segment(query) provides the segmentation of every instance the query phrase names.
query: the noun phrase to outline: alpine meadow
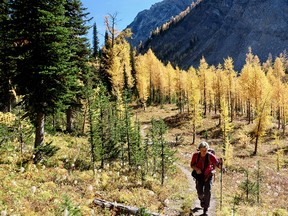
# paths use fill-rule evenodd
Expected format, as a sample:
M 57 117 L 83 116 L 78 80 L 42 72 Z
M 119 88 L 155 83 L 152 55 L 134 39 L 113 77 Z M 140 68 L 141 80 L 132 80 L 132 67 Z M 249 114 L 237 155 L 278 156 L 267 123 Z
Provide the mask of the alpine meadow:
M 275 216 L 288 216 L 287 198 L 288 194 L 288 130 L 288 74 L 287 35 L 283 40 L 282 31 L 288 31 L 288 20 L 274 33 L 280 41 L 267 44 L 260 44 L 266 33 L 272 38 L 268 23 L 262 36 L 253 38 L 254 42 L 241 43 L 229 27 L 229 34 L 239 42 L 216 42 L 217 37 L 210 32 L 202 35 L 200 24 L 192 32 L 184 26 L 195 18 L 210 20 L 209 14 L 220 17 L 227 12 L 224 23 L 219 29 L 227 28 L 229 17 L 232 24 L 229 8 L 243 10 L 244 5 L 254 8 L 256 0 L 205 0 L 179 2 L 174 4 L 172 0 L 163 0 L 137 16 L 128 29 L 117 30 L 118 14 L 109 14 L 103 19 L 106 27 L 104 45 L 100 47 L 96 22 L 89 24 L 93 20 L 80 0 L 1 0 L 0 8 L 0 216 L 81 215 L 85 216 L 140 215 L 166 215 L 171 216 L 200 215 L 197 211 L 198 199 L 190 165 L 192 155 L 201 141 L 207 142 L 218 158 L 223 158 L 223 168 L 217 170 L 214 176 L 210 207 L 207 216 L 247 216 L 252 215 Z M 166 9 L 176 14 L 178 10 L 169 7 L 170 3 L 182 11 L 171 18 L 169 13 L 161 23 L 153 22 L 153 12 L 157 18 Z M 232 56 L 228 48 L 223 60 L 211 65 L 207 59 L 217 61 L 223 49 L 215 51 L 220 45 L 224 47 L 233 46 Z M 287 11 L 288 3 L 280 0 L 274 6 Z M 89 29 L 93 30 L 92 47 L 87 36 Z M 141 26 L 147 18 L 145 29 L 145 34 L 141 35 Z M 223 11 L 214 8 L 213 4 L 223 7 Z M 273 43 L 275 48 L 263 54 Z M 256 54 L 260 48 L 264 46 L 260 57 Z M 244 48 L 243 65 L 240 60 Z M 172 36 L 176 31 L 182 37 Z M 264 0 L 264 6 L 268 8 L 268 1 Z M 186 30 L 189 38 L 183 39 Z M 235 70 L 234 57 L 238 59 Z M 150 13 L 149 21 L 144 13 Z M 208 13 L 200 16 L 203 9 Z M 250 37 L 243 33 L 240 38 Z M 209 29 L 217 28 L 215 23 Z M 279 7 L 283 2 L 287 7 Z

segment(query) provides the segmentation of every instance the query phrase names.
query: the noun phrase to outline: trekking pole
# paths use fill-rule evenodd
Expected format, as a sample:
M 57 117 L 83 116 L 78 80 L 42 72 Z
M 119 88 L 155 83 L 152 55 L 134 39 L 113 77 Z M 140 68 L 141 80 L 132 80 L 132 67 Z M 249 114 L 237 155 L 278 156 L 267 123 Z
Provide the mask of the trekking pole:
M 223 168 L 223 159 L 221 164 L 220 171 L 220 212 L 222 209 L 222 182 Z

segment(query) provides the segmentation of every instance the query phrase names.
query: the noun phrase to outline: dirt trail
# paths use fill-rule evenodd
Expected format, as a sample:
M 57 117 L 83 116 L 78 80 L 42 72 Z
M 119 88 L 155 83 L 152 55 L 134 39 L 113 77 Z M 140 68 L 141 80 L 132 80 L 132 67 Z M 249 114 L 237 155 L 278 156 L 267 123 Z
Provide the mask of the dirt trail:
M 181 170 L 186 176 L 189 182 L 189 191 L 196 193 L 195 185 L 195 181 L 193 179 L 191 175 L 191 171 L 181 165 L 178 165 Z M 191 207 L 192 213 L 191 215 L 196 216 L 203 215 L 203 210 L 200 206 L 200 203 L 198 199 L 196 200 L 195 200 Z M 212 192 L 210 203 L 210 206 L 206 215 L 211 216 L 216 216 L 216 200 Z
M 186 168 L 182 165 L 178 164 L 178 166 L 181 170 L 186 176 L 188 180 L 189 184 L 187 191 L 196 194 L 195 182 L 191 175 L 191 171 Z M 200 206 L 200 202 L 199 202 L 198 198 L 192 203 L 191 210 L 191 214 L 189 215 L 195 216 L 199 216 L 204 215 L 203 210 Z M 165 216 L 174 216 L 179 215 L 179 213 L 175 208 L 174 210 L 173 205 L 174 207 L 179 205 L 179 203 L 169 203 L 169 208 L 168 205 L 165 209 Z M 210 206 L 206 215 L 211 216 L 216 216 L 216 200 L 213 194 L 213 192 L 211 195 Z M 142 128 L 141 133 L 142 137 L 145 137 L 146 133 L 146 131 L 149 126 L 148 124 L 144 124 Z M 186 158 L 190 158 L 190 154 L 188 154 L 182 153 L 181 155 Z

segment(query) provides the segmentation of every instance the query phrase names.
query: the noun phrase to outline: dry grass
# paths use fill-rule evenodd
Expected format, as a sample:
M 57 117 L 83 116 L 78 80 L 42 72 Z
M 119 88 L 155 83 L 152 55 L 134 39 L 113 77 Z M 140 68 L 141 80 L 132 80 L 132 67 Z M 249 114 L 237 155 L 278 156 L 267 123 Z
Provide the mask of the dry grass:
M 159 178 L 150 177 L 144 182 L 140 181 L 116 163 L 112 164 L 104 170 L 97 170 L 96 174 L 88 170 L 80 170 L 80 165 L 84 166 L 89 163 L 89 145 L 87 139 L 60 134 L 46 136 L 47 142 L 51 141 L 61 148 L 56 154 L 46 162 L 46 166 L 39 165 L 35 166 L 31 163 L 25 164 L 24 169 L 19 166 L 19 143 L 9 143 L 9 148 L 1 152 L 0 175 L 0 210 L 2 215 L 51 215 L 63 215 L 65 208 L 69 208 L 70 213 L 86 215 L 115 215 L 115 212 L 92 205 L 93 198 L 97 197 L 113 202 L 118 202 L 131 206 L 144 207 L 152 211 L 163 213 L 165 205 L 176 203 L 182 214 L 186 215 L 196 195 L 187 192 L 188 182 L 185 175 L 180 170 L 166 178 L 164 187 L 160 186 Z M 217 216 L 235 215 L 288 215 L 287 199 L 288 195 L 287 156 L 287 139 L 284 140 L 286 151 L 285 159 L 286 165 L 277 173 L 276 168 L 276 148 L 270 134 L 266 136 L 259 147 L 257 156 L 252 156 L 254 145 L 250 138 L 251 126 L 242 119 L 236 119 L 234 125 L 234 130 L 231 136 L 231 142 L 234 148 L 234 156 L 231 165 L 223 176 L 223 205 L 221 211 L 218 204 Z M 191 132 L 189 124 L 189 116 L 185 114 L 179 114 L 175 106 L 166 105 L 162 109 L 155 107 L 148 107 L 145 111 L 140 109 L 134 110 L 135 117 L 140 121 L 144 135 L 150 125 L 151 117 L 156 119 L 163 118 L 168 127 L 166 139 L 177 151 L 178 163 L 189 169 L 191 155 L 196 149 L 196 145 L 191 145 Z M 211 115 L 204 119 L 198 131 L 196 143 L 205 138 L 216 151 L 217 156 L 222 157 L 222 150 L 221 131 L 218 126 L 218 120 L 217 115 Z M 249 194 L 249 201 L 245 197 L 245 192 L 239 188 L 246 178 L 245 170 L 249 172 L 249 180 L 256 182 L 257 162 L 260 161 L 261 180 L 260 187 L 260 204 L 256 202 L 255 194 Z M 220 194 L 220 176 L 218 171 L 212 192 L 219 198 Z M 26 153 L 27 158 L 31 157 L 28 147 Z
M 234 119 L 233 126 L 233 132 L 230 139 L 234 149 L 234 154 L 232 163 L 223 176 L 223 203 L 221 211 L 218 204 L 217 215 L 288 215 L 287 199 L 288 195 L 287 187 L 288 183 L 287 169 L 288 165 L 287 150 L 287 137 L 282 138 L 286 150 L 284 158 L 285 166 L 277 173 L 276 157 L 275 153 L 277 149 L 273 141 L 273 135 L 271 131 L 277 131 L 276 128 L 271 128 L 266 136 L 262 141 L 258 148 L 258 155 L 252 156 L 254 149 L 254 140 L 251 140 L 251 132 L 253 127 L 252 123 L 248 125 L 244 117 Z M 149 117 L 156 116 L 164 119 L 169 128 L 167 138 L 170 142 L 175 143 L 175 137 L 179 134 L 182 138 L 182 144 L 177 146 L 179 162 L 189 169 L 191 154 L 196 150 L 196 145 L 191 145 L 191 139 L 192 135 L 189 125 L 189 116 L 185 114 L 180 115 L 174 107 L 165 106 L 162 112 L 154 108 L 148 109 L 144 112 L 140 112 L 140 120 L 143 114 L 143 118 L 145 123 Z M 212 148 L 216 150 L 217 156 L 222 157 L 222 149 L 221 130 L 218 125 L 218 115 L 212 114 L 203 120 L 197 134 L 196 143 L 206 138 Z M 260 190 L 259 199 L 260 203 L 257 203 L 257 196 L 252 190 L 246 200 L 246 193 L 239 186 L 246 181 L 246 172 L 249 172 L 249 181 L 256 184 L 258 167 L 258 160 L 260 163 Z M 220 197 L 220 177 L 219 170 L 214 184 L 213 191 L 219 199 Z

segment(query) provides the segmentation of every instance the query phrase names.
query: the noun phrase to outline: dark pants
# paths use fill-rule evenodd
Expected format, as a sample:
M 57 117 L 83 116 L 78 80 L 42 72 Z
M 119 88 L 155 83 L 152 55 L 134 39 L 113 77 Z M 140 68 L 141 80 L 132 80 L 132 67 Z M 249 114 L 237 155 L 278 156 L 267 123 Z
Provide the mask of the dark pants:
M 210 178 L 206 181 L 196 181 L 196 188 L 198 196 L 199 199 L 201 203 L 201 207 L 206 208 L 208 209 L 210 204 L 211 193 L 212 183 L 212 178 Z

